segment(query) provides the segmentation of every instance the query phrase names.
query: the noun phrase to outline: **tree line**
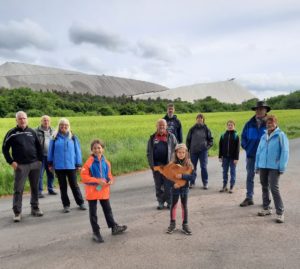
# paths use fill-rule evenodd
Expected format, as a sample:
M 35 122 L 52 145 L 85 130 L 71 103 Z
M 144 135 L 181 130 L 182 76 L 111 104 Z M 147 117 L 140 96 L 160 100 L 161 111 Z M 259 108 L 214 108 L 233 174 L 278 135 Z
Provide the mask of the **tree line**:
M 257 100 L 256 98 L 247 101 L 240 104 L 233 104 L 223 103 L 212 97 L 207 97 L 201 100 L 197 100 L 192 103 L 178 99 L 172 101 L 158 98 L 154 100 L 150 99 L 144 100 L 135 100 L 131 97 L 125 96 L 115 97 L 97 96 L 86 93 L 85 94 L 54 91 L 34 91 L 29 88 L 24 88 L 10 89 L 0 88 L 0 117 L 15 117 L 16 111 L 24 110 L 31 117 L 38 117 L 44 114 L 48 114 L 52 116 L 73 116 L 112 115 L 130 115 L 153 114 L 158 114 L 165 113 L 167 103 L 171 102 L 175 104 L 177 114 L 178 113 L 209 112 L 236 111 L 246 111 L 256 104 Z M 300 109 L 300 89 L 287 95 L 281 95 L 267 99 L 267 103 L 274 109 Z

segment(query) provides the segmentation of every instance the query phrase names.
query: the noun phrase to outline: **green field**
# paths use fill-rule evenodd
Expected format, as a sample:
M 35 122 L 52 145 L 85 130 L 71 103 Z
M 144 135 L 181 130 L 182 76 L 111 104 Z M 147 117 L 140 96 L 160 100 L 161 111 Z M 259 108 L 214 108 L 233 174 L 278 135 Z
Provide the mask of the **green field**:
M 106 157 L 112 162 L 112 171 L 115 176 L 124 173 L 144 169 L 148 167 L 146 159 L 146 145 L 150 135 L 155 131 L 155 127 L 156 121 L 164 115 L 136 115 L 134 116 L 111 116 L 75 117 L 69 118 L 72 131 L 79 137 L 83 154 L 83 161 L 85 161 L 90 152 L 90 141 L 98 137 L 106 142 Z M 248 112 L 231 112 L 209 113 L 205 114 L 207 126 L 211 129 L 215 143 L 213 147 L 210 151 L 211 156 L 216 154 L 220 135 L 224 132 L 227 119 L 231 119 L 235 120 L 237 129 L 240 134 L 245 123 L 254 113 L 250 111 Z M 289 138 L 293 138 L 300 137 L 300 110 L 287 110 L 285 111 L 271 111 L 278 117 L 280 128 L 286 132 Z M 5 161 L 1 153 L 0 158 L 0 195 L 12 194 L 13 173 L 12 169 Z M 183 127 L 183 134 L 185 138 L 189 129 L 195 122 L 196 113 L 192 114 L 181 114 L 177 116 L 181 120 Z M 15 119 L 0 119 L 0 138 L 2 142 L 7 131 L 15 126 Z M 39 118 L 29 118 L 29 127 L 36 127 L 39 123 Z M 52 118 L 52 126 L 56 127 L 59 118 Z

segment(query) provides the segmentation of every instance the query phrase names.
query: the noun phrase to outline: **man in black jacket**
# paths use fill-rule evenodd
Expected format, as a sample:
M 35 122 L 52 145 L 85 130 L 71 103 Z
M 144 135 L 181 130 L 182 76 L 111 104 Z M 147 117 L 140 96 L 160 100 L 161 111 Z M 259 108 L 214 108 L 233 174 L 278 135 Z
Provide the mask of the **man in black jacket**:
M 175 112 L 175 108 L 174 104 L 170 103 L 167 108 L 167 113 L 164 118 L 166 120 L 167 124 L 167 128 L 168 132 L 174 134 L 178 143 L 182 143 L 182 126 L 180 121 L 174 113 Z
M 2 151 L 7 162 L 11 165 L 14 170 L 14 185 L 13 206 L 14 216 L 13 220 L 16 222 L 21 222 L 22 202 L 22 197 L 27 176 L 29 178 L 31 193 L 31 214 L 38 217 L 43 216 L 43 212 L 39 209 L 38 194 L 38 183 L 41 164 L 42 156 L 42 150 L 35 131 L 27 126 L 27 117 L 26 112 L 20 111 L 16 113 L 16 118 L 17 126 L 7 132 L 3 142 Z M 11 154 L 9 153 L 11 148 Z

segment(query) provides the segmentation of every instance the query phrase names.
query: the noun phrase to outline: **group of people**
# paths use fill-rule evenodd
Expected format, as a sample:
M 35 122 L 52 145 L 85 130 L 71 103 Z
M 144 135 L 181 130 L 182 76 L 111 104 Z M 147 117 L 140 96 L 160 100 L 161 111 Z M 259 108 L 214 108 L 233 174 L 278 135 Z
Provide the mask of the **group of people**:
M 187 204 L 189 189 L 195 188 L 195 181 L 197 177 L 197 163 L 200 162 L 202 185 L 204 190 L 208 190 L 208 173 L 207 169 L 208 151 L 213 145 L 213 137 L 210 130 L 206 124 L 204 115 L 200 113 L 196 117 L 196 124 L 189 129 L 186 139 L 186 144 L 182 144 L 182 128 L 181 123 L 175 114 L 175 108 L 173 104 L 168 104 L 167 113 L 163 119 L 159 119 L 156 124 L 156 132 L 149 137 L 147 148 L 147 156 L 149 165 L 153 173 L 156 197 L 158 204 L 157 209 L 161 210 L 166 206 L 170 211 L 170 224 L 166 233 L 173 233 L 176 228 L 176 208 L 180 196 L 182 211 L 182 231 L 189 236 L 192 232 L 188 224 L 188 211 Z M 253 205 L 254 185 L 254 175 L 259 172 L 262 189 L 263 209 L 258 212 L 258 216 L 266 216 L 272 214 L 270 195 L 270 189 L 272 194 L 276 211 L 276 222 L 284 223 L 284 208 L 279 189 L 279 178 L 286 168 L 289 156 L 289 145 L 287 137 L 278 126 L 277 118 L 273 115 L 266 114 L 272 109 L 263 101 L 259 101 L 252 109 L 256 113 L 244 126 L 241 137 L 241 143 L 233 120 L 227 120 L 226 131 L 220 136 L 219 145 L 219 159 L 222 164 L 223 172 L 223 185 L 219 192 L 226 192 L 233 193 L 236 180 L 236 168 L 239 158 L 240 144 L 246 152 L 246 169 L 247 173 L 246 186 L 246 198 L 239 206 L 244 207 Z M 186 180 L 186 184 L 180 187 L 169 179 L 155 167 L 159 166 L 166 167 L 171 163 L 192 168 L 190 173 L 175 175 L 179 179 Z M 228 174 L 230 169 L 230 181 Z
M 14 222 L 21 222 L 22 213 L 22 199 L 26 178 L 29 178 L 31 193 L 31 215 L 39 217 L 43 217 L 43 212 L 39 206 L 39 198 L 43 198 L 43 178 L 45 170 L 47 177 L 47 187 L 49 195 L 57 195 L 53 183 L 55 173 L 58 179 L 64 214 L 70 212 L 70 201 L 67 190 L 69 184 L 76 202 L 80 210 L 87 210 L 77 180 L 77 172 L 80 172 L 81 180 L 85 187 L 86 196 L 89 206 L 89 215 L 93 233 L 93 239 L 99 243 L 103 242 L 97 219 L 97 201 L 100 201 L 108 227 L 112 229 L 112 235 L 121 234 L 127 229 L 127 225 L 119 225 L 114 219 L 109 199 L 110 195 L 110 186 L 114 181 L 111 171 L 111 164 L 104 156 L 104 143 L 98 139 L 91 141 L 91 154 L 83 166 L 79 140 L 71 131 L 70 122 L 65 118 L 60 119 L 57 129 L 51 128 L 51 118 L 45 114 L 41 119 L 41 125 L 35 129 L 29 128 L 26 112 L 20 111 L 16 113 L 17 126 L 7 132 L 3 142 L 2 151 L 6 160 L 12 167 L 14 171 L 13 218 Z M 147 146 L 147 156 L 149 165 L 153 173 L 156 197 L 158 204 L 157 209 L 161 210 L 166 206 L 170 211 L 170 224 L 166 232 L 172 234 L 176 229 L 176 209 L 180 197 L 182 212 L 182 231 L 188 235 L 193 234 L 188 224 L 188 208 L 187 204 L 189 190 L 195 187 L 197 175 L 197 165 L 199 159 L 200 165 L 203 190 L 208 190 L 208 151 L 213 145 L 213 137 L 211 131 L 205 123 L 205 117 L 201 113 L 196 116 L 196 124 L 189 129 L 186 139 L 186 144 L 183 143 L 182 128 L 181 123 L 174 113 L 175 109 L 174 104 L 169 104 L 165 118 L 157 120 L 155 133 L 150 136 Z M 289 153 L 288 139 L 284 133 L 279 129 L 277 119 L 274 115 L 266 114 L 272 109 L 263 101 L 259 101 L 253 109 L 256 114 L 245 124 L 241 137 L 241 146 L 246 152 L 246 166 L 247 174 L 246 185 L 247 191 L 245 200 L 239 205 L 243 207 L 253 205 L 254 183 L 255 173 L 259 173 L 262 187 L 263 209 L 258 212 L 259 216 L 271 215 L 269 189 L 273 196 L 277 216 L 276 221 L 280 223 L 284 222 L 284 208 L 279 189 L 279 177 L 286 169 Z M 226 130 L 221 136 L 219 142 L 219 158 L 223 168 L 223 185 L 219 192 L 226 192 L 233 193 L 236 179 L 236 166 L 239 159 L 240 145 L 240 139 L 235 129 L 235 124 L 234 120 L 228 120 Z M 186 182 L 181 186 L 171 181 L 154 167 L 165 166 L 172 163 L 185 168 L 190 172 L 177 173 L 175 178 Z M 227 186 L 229 168 L 230 178 L 229 189 Z

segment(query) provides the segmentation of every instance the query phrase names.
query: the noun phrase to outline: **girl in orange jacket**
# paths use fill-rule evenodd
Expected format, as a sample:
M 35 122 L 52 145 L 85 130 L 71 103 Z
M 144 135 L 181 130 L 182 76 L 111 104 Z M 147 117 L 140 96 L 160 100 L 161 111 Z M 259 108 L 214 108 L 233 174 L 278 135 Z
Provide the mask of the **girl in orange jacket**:
M 99 140 L 94 140 L 91 144 L 91 149 L 92 153 L 85 163 L 81 171 L 81 180 L 85 185 L 86 198 L 89 204 L 89 212 L 90 222 L 92 227 L 93 233 L 93 240 L 99 243 L 105 242 L 104 241 L 100 233 L 100 228 L 98 224 L 97 217 L 97 200 L 99 200 L 103 210 L 108 227 L 112 229 L 112 235 L 116 235 L 122 233 L 127 229 L 127 225 L 118 225 L 114 220 L 112 210 L 110 204 L 109 198 L 110 194 L 110 186 L 114 181 L 113 177 L 111 173 L 111 169 L 110 162 L 106 160 L 103 155 L 105 146 L 103 142 Z

